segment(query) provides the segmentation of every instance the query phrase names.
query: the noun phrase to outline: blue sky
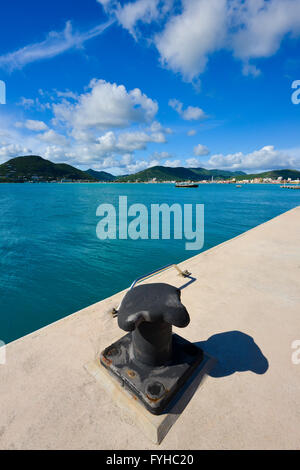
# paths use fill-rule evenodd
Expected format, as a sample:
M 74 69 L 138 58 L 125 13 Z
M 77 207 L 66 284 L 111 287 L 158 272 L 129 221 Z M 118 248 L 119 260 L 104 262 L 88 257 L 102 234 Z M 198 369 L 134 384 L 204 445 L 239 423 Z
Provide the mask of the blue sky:
M 92 168 L 119 174 L 131 173 L 155 165 L 221 168 L 254 172 L 276 168 L 300 168 L 300 105 L 292 103 L 292 83 L 300 78 L 300 0 L 156 0 L 117 1 L 113 0 L 57 1 L 45 2 L 16 0 L 1 7 L 0 28 L 0 79 L 6 83 L 6 105 L 0 105 L 0 163 L 18 155 L 37 154 L 56 162 L 67 162 L 83 169 Z

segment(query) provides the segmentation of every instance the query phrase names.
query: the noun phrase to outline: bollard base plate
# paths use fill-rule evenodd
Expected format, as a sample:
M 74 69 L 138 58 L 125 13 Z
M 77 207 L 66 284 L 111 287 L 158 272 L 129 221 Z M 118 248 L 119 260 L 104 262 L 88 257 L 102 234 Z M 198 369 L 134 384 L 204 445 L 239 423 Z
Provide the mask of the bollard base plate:
M 100 356 L 100 362 L 111 374 L 117 381 L 129 391 L 145 406 L 147 410 L 154 414 L 161 414 L 168 411 L 180 390 L 203 360 L 203 352 L 200 348 L 176 334 L 172 335 L 173 347 L 173 355 L 172 360 L 166 365 L 158 367 L 153 367 L 137 362 L 133 355 L 132 340 L 132 333 L 128 333 L 120 339 L 105 349 Z

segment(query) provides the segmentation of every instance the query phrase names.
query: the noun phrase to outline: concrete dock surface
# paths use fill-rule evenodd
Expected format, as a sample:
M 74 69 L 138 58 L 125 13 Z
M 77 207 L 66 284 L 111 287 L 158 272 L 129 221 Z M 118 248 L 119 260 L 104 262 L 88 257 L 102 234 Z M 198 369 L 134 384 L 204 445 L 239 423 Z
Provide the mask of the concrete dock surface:
M 180 267 L 191 272 L 191 279 L 183 279 L 172 268 L 146 282 L 165 282 L 182 288 L 182 301 L 191 316 L 190 326 L 181 330 L 174 328 L 175 332 L 200 345 L 205 351 L 218 359 L 218 363 L 205 380 L 159 447 L 146 438 L 126 410 L 120 408 L 99 383 L 87 371 L 85 366 L 97 357 L 99 352 L 123 334 L 110 312 L 122 299 L 124 292 L 115 295 L 9 344 L 6 350 L 6 365 L 0 365 L 0 449 L 245 449 L 300 449 L 300 365 L 294 360 L 300 357 L 292 346 L 295 340 L 300 340 L 300 206 L 235 238 L 183 262 Z

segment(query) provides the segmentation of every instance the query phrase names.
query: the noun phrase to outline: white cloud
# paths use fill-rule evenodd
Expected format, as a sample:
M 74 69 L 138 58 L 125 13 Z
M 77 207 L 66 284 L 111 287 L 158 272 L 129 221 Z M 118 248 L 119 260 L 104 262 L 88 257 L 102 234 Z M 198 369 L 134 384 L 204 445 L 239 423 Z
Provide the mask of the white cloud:
M 16 156 L 32 154 L 40 155 L 53 161 L 66 162 L 75 165 L 85 165 L 108 170 L 114 168 L 117 173 L 132 173 L 156 165 L 162 165 L 175 167 L 182 166 L 181 160 L 176 159 L 166 151 L 162 152 L 155 152 L 142 159 L 134 159 L 134 153 L 138 150 L 145 150 L 149 143 L 159 143 L 165 141 L 165 134 L 159 131 L 159 127 L 153 127 L 157 132 L 151 132 L 151 126 L 147 127 L 147 131 L 129 131 L 121 133 L 109 131 L 97 138 L 90 133 L 87 140 L 80 139 L 76 140 L 70 135 L 64 136 L 51 129 L 37 135 L 35 130 L 30 134 L 17 130 L 9 120 L 2 118 L 0 125 L 0 161 L 5 161 Z M 272 144 L 248 153 L 238 152 L 227 154 L 214 154 L 204 163 L 196 158 L 187 158 L 185 164 L 190 167 L 204 166 L 208 168 L 216 168 L 234 170 L 241 170 L 254 173 L 272 169 L 295 168 L 300 169 L 300 148 L 276 149 Z
M 158 162 L 162 160 L 169 159 L 173 158 L 172 157 L 172 155 L 168 152 L 162 151 L 164 152 L 153 152 L 150 156 L 149 158 Z
M 22 97 L 19 103 L 17 103 L 17 105 L 22 106 L 26 109 L 27 107 L 28 109 L 34 106 L 35 102 L 33 99 Z
M 100 157 L 111 156 L 115 154 L 131 154 L 138 150 L 144 150 L 147 148 L 147 144 L 152 143 L 165 143 L 166 141 L 163 133 L 158 133 L 148 134 L 144 132 L 128 132 L 122 133 L 117 136 L 113 131 L 109 131 L 98 138 L 93 142 L 89 142 L 87 145 L 78 145 L 78 153 L 84 154 L 87 148 L 91 159 Z
M 148 143 L 152 142 L 157 143 L 166 143 L 165 135 L 162 133 L 158 133 L 148 134 L 144 132 L 129 132 L 127 133 L 120 134 L 118 141 L 117 146 L 121 151 L 132 151 L 145 149 Z
M 78 99 L 78 95 L 75 93 L 69 90 L 64 91 L 64 92 L 57 90 L 55 90 L 55 92 L 58 97 L 67 98 L 71 99 L 76 100 Z
M 48 127 L 43 121 L 33 120 L 26 120 L 25 123 L 25 127 L 30 130 L 35 131 L 40 131 L 47 130 L 48 128 Z
M 18 128 L 22 128 L 23 127 L 29 129 L 27 130 L 36 131 L 43 131 L 48 129 L 48 127 L 43 121 L 33 120 L 27 120 L 23 123 L 24 122 L 16 122 L 15 126 Z
M 124 155 L 123 155 L 120 161 L 120 166 L 124 166 L 126 167 L 133 162 L 133 158 L 132 154 L 126 154 Z
M 204 112 L 201 108 L 197 107 L 189 106 L 186 108 L 187 109 L 183 111 L 182 116 L 184 120 L 194 120 L 205 119 L 206 117 L 206 116 Z
M 232 16 L 234 24 L 238 26 L 236 31 L 231 40 L 233 50 L 235 55 L 242 59 L 268 57 L 274 54 L 279 48 L 283 37 L 288 34 L 296 36 L 300 34 L 300 4 L 298 0 L 271 0 L 267 1 L 259 0 L 252 1 L 248 0 L 244 6 L 235 0 L 235 5 L 236 9 Z
M 201 165 L 198 159 L 196 158 L 188 158 L 190 159 L 186 159 L 186 165 L 191 168 L 197 168 Z
M 121 164 L 125 161 L 123 157 L 121 160 L 117 162 L 115 162 L 115 165 L 106 168 L 111 168 L 113 167 L 118 168 L 118 173 L 120 173 L 120 169 L 122 170 L 120 174 L 133 174 L 151 167 L 155 166 L 159 164 L 160 163 L 154 160 L 149 161 L 147 160 L 135 160 L 131 159 L 131 161 L 127 164 Z
M 187 133 L 188 136 L 192 136 L 196 135 L 197 131 L 196 133 L 196 130 L 192 129 L 193 130 L 189 130 Z
M 84 94 L 80 95 L 75 104 L 65 99 L 62 103 L 53 105 L 53 109 L 57 120 L 64 122 L 68 125 L 76 129 L 94 128 L 99 129 L 103 129 L 111 127 L 124 127 L 128 126 L 132 123 L 143 123 L 151 121 L 154 117 L 158 110 L 158 106 L 156 102 L 149 98 L 137 88 L 128 92 L 124 86 L 110 83 L 103 80 L 97 80 L 95 79 L 90 82 L 89 88 L 91 91 Z
M 28 106 L 35 111 L 41 111 L 44 104 L 40 99 L 50 100 L 53 117 L 50 129 L 44 121 L 28 119 L 8 124 L 4 118 L 5 127 L 0 121 L 0 146 L 5 149 L 8 158 L 15 151 L 22 148 L 33 149 L 33 153 L 37 154 L 54 161 L 64 161 L 74 165 L 88 165 L 104 168 L 120 168 L 129 173 L 131 166 L 144 165 L 134 159 L 135 152 L 146 150 L 149 144 L 165 144 L 167 135 L 173 133 L 171 129 L 163 127 L 159 121 L 153 121 L 158 109 L 157 103 L 149 98 L 138 89 L 127 91 L 123 85 L 112 84 L 102 80 L 92 80 L 84 93 L 79 96 L 70 90 L 62 91 L 54 90 L 54 94 L 43 90 L 39 90 L 40 98 L 28 99 L 24 98 L 20 104 L 24 107 Z M 155 153 L 146 159 L 146 165 L 155 164 L 171 156 L 166 152 Z M 12 147 L 13 143 L 23 143 L 23 147 Z M 128 128 L 121 133 L 120 128 Z M 32 132 L 24 132 L 24 129 Z
M 150 23 L 159 17 L 159 12 L 157 8 L 159 0 L 137 0 L 139 1 L 132 2 L 125 4 L 122 8 L 119 4 L 116 11 L 116 15 L 118 20 L 120 24 L 132 34 L 136 37 L 135 27 L 136 23 L 140 21 L 144 23 Z
M 161 63 L 166 67 L 181 74 L 186 81 L 194 81 L 200 74 L 204 72 L 211 55 L 222 49 L 230 52 L 235 57 L 242 61 L 242 70 L 244 74 L 258 76 L 260 72 L 250 61 L 259 58 L 269 57 L 277 52 L 284 38 L 294 38 L 300 36 L 300 0 L 183 0 L 176 2 L 169 0 L 162 1 L 154 0 L 138 0 L 126 3 L 122 7 L 117 0 L 98 0 L 104 7 L 109 16 L 117 18 L 118 22 L 136 38 L 140 35 L 149 33 L 149 29 L 142 27 L 154 22 L 157 33 L 154 37 L 146 37 L 155 45 L 159 52 Z
M 251 76 L 256 77 L 260 75 L 261 75 L 261 71 L 254 65 L 246 62 L 243 66 L 242 71 L 245 76 L 248 76 L 253 75 Z
M 55 145 L 50 145 L 45 148 L 42 156 L 45 158 L 54 162 L 60 162 L 65 163 L 66 158 L 66 154 L 65 149 L 59 146 Z
M 42 111 L 49 110 L 52 108 L 51 107 L 50 103 L 44 102 L 44 103 L 39 100 L 39 98 L 35 98 L 34 100 L 30 98 L 28 98 L 22 97 L 20 101 L 20 102 L 17 103 L 16 102 L 17 106 L 21 106 L 25 109 L 29 109 L 34 108 L 35 110 Z
M 49 59 L 75 48 L 80 48 L 85 42 L 102 34 L 114 21 L 110 20 L 105 23 L 95 27 L 85 32 L 79 32 L 73 31 L 72 26 L 70 21 L 67 22 L 64 30 L 60 32 L 51 31 L 45 40 L 41 42 L 28 45 L 16 51 L 0 56 L 0 68 L 4 68 L 10 71 L 17 69 L 21 69 L 28 64 L 44 59 Z
M 150 156 L 150 160 L 140 160 L 132 161 L 128 166 L 127 164 L 125 173 L 135 173 L 146 169 L 155 166 L 162 165 L 162 162 L 155 158 L 151 159 L 151 157 Z M 163 166 L 167 166 L 175 168 L 181 166 L 181 161 L 179 160 L 166 160 L 163 164 Z
M 102 168 L 118 167 L 122 169 L 125 165 L 128 169 L 130 165 L 136 165 L 133 162 L 133 153 L 139 150 L 146 150 L 148 143 L 166 143 L 165 136 L 163 133 L 148 133 L 140 131 L 124 132 L 117 135 L 114 131 L 109 131 L 97 138 L 89 136 L 88 140 L 76 140 L 74 141 L 67 139 L 62 135 L 57 133 L 51 129 L 51 130 L 37 136 L 40 141 L 49 144 L 46 148 L 40 148 L 40 153 L 50 159 L 53 152 L 53 158 L 68 161 L 72 164 L 92 164 Z M 170 157 L 170 153 L 164 152 L 158 153 L 154 152 L 150 157 L 148 161 L 156 161 Z
M 213 155 L 208 161 L 206 166 L 210 168 L 216 168 L 234 170 L 254 171 L 255 172 L 266 170 L 275 169 L 296 168 L 300 168 L 300 149 L 280 150 L 276 150 L 274 146 L 268 145 L 247 154 L 240 152 L 225 155 L 221 154 Z
M 105 23 L 83 32 L 73 30 L 70 20 L 67 22 L 64 31 L 51 31 L 43 41 L 28 45 L 18 50 L 0 56 L 0 67 L 10 70 L 19 69 L 30 63 L 54 57 L 67 51 L 82 48 L 85 42 L 102 34 L 116 20 L 135 37 L 146 31 L 142 26 L 155 23 L 155 30 L 160 32 L 150 39 L 156 46 L 160 54 L 161 62 L 168 68 L 181 74 L 186 81 L 193 81 L 204 71 L 211 55 L 221 49 L 229 51 L 243 62 L 242 70 L 244 74 L 258 76 L 260 72 L 251 60 L 269 57 L 279 50 L 282 40 L 287 37 L 294 38 L 300 36 L 300 0 L 220 0 L 181 0 L 181 3 L 170 0 L 138 0 L 121 4 L 116 0 L 97 0 L 104 8 L 110 19 Z
M 236 0 L 182 0 L 183 8 L 182 13 L 171 18 L 167 23 L 162 33 L 156 37 L 155 42 L 160 53 L 162 62 L 169 68 L 176 72 L 180 72 L 186 80 L 191 81 L 204 71 L 210 55 L 219 50 L 224 49 L 232 51 L 233 55 L 244 62 L 243 73 L 256 76 L 260 73 L 256 66 L 248 63 L 250 59 L 263 58 L 269 57 L 277 52 L 284 37 L 288 35 L 295 37 L 300 35 L 300 4 L 298 0 L 247 0 L 243 2 Z
M 171 128 L 164 128 L 158 121 L 154 121 L 151 125 L 150 127 L 150 131 L 155 133 L 160 132 L 168 134 L 172 134 L 173 132 Z
M 111 0 L 97 0 L 98 4 L 99 3 L 104 7 L 105 7 L 111 3 Z
M 207 117 L 203 110 L 199 107 L 189 106 L 185 109 L 183 109 L 183 103 L 176 99 L 170 99 L 168 104 L 171 107 L 185 120 L 197 120 L 204 119 Z
M 195 155 L 198 156 L 205 156 L 209 155 L 210 151 L 207 147 L 201 144 L 197 144 L 199 145 L 195 146 L 193 150 Z
M 48 143 L 55 145 L 61 146 L 66 145 L 67 141 L 66 137 L 60 134 L 59 134 L 52 129 L 49 129 L 48 131 L 42 134 L 39 134 L 37 137 L 41 140 Z
M 99 161 L 95 161 L 91 163 L 88 161 L 87 160 L 87 164 L 96 170 L 107 170 L 113 168 L 120 168 L 125 166 L 121 164 L 120 160 L 118 160 L 114 157 L 105 157 L 103 160 Z
M 175 0 L 137 0 L 128 2 L 122 5 L 118 0 L 97 0 L 103 7 L 107 14 L 111 16 L 115 16 L 122 27 L 128 30 L 136 40 L 137 35 L 139 32 L 139 27 L 143 24 L 149 24 L 154 21 L 158 22 L 163 20 L 165 16 L 169 13 L 173 6 Z
M 92 142 L 95 140 L 95 136 L 93 134 L 90 130 L 72 129 L 70 133 L 70 134 L 76 141 L 80 142 L 84 142 L 89 143 L 87 142 Z
M 136 162 L 129 164 L 126 168 L 127 172 L 131 174 L 131 173 L 135 173 L 143 170 L 152 166 L 150 164 L 148 161 L 144 160 L 134 161 Z
M 4 145 L 0 145 L 0 161 L 3 162 L 11 158 L 18 157 L 16 156 L 31 154 L 31 150 L 28 148 L 19 144 L 15 144 L 9 143 L 11 144 Z
M 178 167 L 182 166 L 182 164 L 180 160 L 178 159 L 176 160 L 169 160 L 165 161 L 164 166 L 169 167 L 175 168 Z
M 172 17 L 167 23 L 163 31 L 155 37 L 155 44 L 160 54 L 162 63 L 167 67 L 182 74 L 185 80 L 190 81 L 204 71 L 207 63 L 209 54 L 221 48 L 226 37 L 226 0 L 182 0 L 183 10 L 181 14 Z

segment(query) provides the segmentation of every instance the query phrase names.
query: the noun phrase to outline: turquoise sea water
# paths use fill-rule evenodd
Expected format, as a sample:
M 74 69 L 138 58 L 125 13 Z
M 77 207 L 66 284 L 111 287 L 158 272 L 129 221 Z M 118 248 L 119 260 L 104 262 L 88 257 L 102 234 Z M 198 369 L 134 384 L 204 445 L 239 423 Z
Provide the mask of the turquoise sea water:
M 185 240 L 99 240 L 96 236 L 96 227 L 99 219 L 96 215 L 97 206 L 102 203 L 118 204 L 118 196 L 123 195 L 128 197 L 128 204 L 142 203 L 148 206 L 152 203 L 184 204 L 191 203 L 203 203 L 205 207 L 205 243 L 202 251 L 231 238 L 300 204 L 300 191 L 282 190 L 278 185 L 248 185 L 239 189 L 232 185 L 201 185 L 196 189 L 179 189 L 167 184 L 122 184 L 0 184 L 0 340 L 9 342 L 128 287 L 135 278 L 169 263 L 179 262 L 198 253 L 185 250 Z

